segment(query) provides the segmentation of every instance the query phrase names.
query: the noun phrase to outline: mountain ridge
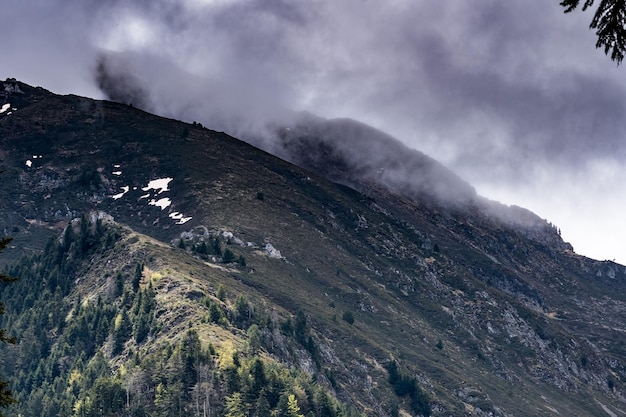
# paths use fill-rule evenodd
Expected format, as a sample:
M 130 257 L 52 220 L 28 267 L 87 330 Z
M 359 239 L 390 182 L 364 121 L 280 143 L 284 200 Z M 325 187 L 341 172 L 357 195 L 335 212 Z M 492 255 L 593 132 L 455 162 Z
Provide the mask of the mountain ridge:
M 25 95 L 5 91 L 14 111 L 0 116 L 0 142 L 5 173 L 1 192 L 2 229 L 15 236 L 14 260 L 27 247 L 35 256 L 43 250 L 47 235 L 60 240 L 58 233 L 73 225 L 78 235 L 83 213 L 105 212 L 142 242 L 154 239 L 161 243 L 142 246 L 147 282 L 160 282 L 155 297 L 176 306 L 175 288 L 185 288 L 191 316 L 186 324 L 197 331 L 205 348 L 218 328 L 195 315 L 209 311 L 199 302 L 205 295 L 216 303 L 218 282 L 227 287 L 231 297 L 223 306 L 235 306 L 238 294 L 279 312 L 281 319 L 262 329 L 267 335 L 279 333 L 280 321 L 304 315 L 309 333 L 293 352 L 277 349 L 279 338 L 266 338 L 261 350 L 281 362 L 309 373 L 330 389 L 334 396 L 373 416 L 400 413 L 443 415 L 605 415 L 604 407 L 616 413 L 623 405 L 624 358 L 622 349 L 625 267 L 578 256 L 560 238 L 555 227 L 522 209 L 503 208 L 504 214 L 495 220 L 490 211 L 501 206 L 479 199 L 446 205 L 424 193 L 408 194 L 389 189 L 368 177 L 340 185 L 323 178 L 324 159 L 311 160 L 311 170 L 302 169 L 222 133 L 149 114 L 129 106 L 73 96 L 56 96 L 18 83 Z M 76 295 L 107 274 L 109 280 L 121 273 L 128 288 L 133 273 L 109 263 L 105 254 L 93 252 L 84 260 L 102 266 L 101 271 L 75 275 L 62 311 L 76 309 Z M 119 354 L 103 346 L 96 349 L 120 371 L 133 351 L 144 346 L 128 338 Z M 177 338 L 181 332 L 162 327 L 149 337 Z M 419 392 L 426 394 L 432 407 L 428 413 L 416 406 Z M 512 210 L 520 211 L 531 221 L 503 221 Z M 232 330 L 242 345 L 249 339 L 242 328 Z M 204 247 L 220 240 L 220 256 Z M 401 378 L 390 378 L 391 363 L 397 363 Z M 119 242 L 112 245 L 123 258 L 125 249 Z M 45 337 L 56 352 L 57 337 Z M 62 334 L 62 327 L 52 327 L 49 334 Z M 404 391 L 397 384 L 409 381 L 409 389 Z M 93 289 L 91 299 L 106 295 Z M 233 259 L 224 260 L 227 248 Z M 28 91 L 37 97 L 29 103 Z M 298 131 L 289 139 L 298 141 Z

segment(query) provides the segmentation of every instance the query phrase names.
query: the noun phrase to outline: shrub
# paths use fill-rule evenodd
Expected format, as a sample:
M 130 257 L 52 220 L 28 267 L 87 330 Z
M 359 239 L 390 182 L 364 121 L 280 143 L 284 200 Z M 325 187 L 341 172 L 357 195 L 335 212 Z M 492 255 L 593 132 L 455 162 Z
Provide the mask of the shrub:
M 342 319 L 351 325 L 353 325 L 355 320 L 353 315 L 352 312 L 348 311 L 345 311 L 343 314 Z

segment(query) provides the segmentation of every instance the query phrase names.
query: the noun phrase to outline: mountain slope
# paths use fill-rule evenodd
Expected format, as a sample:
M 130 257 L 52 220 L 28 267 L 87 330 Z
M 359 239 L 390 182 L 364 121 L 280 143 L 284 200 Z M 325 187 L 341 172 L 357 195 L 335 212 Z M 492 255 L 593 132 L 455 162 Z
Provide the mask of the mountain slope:
M 68 287 L 60 293 L 58 318 L 43 336 L 51 353 L 57 351 L 80 300 L 106 299 L 112 280 L 121 272 L 125 288 L 132 288 L 132 269 L 138 264 L 146 265 L 143 288 L 152 280 L 161 321 L 140 343 L 129 338 L 116 350 L 111 340 L 92 346 L 92 357 L 103 356 L 122 381 L 130 360 L 142 367 L 163 340 L 175 347 L 187 328 L 195 330 L 203 347 L 250 344 L 246 321 L 238 326 L 234 315 L 227 326 L 201 319 L 210 313 L 207 300 L 217 304 L 219 285 L 227 290 L 224 312 L 235 311 L 239 295 L 248 299 L 274 319 L 263 321 L 261 353 L 268 360 L 306 372 L 333 395 L 369 415 L 389 415 L 402 412 L 438 415 L 605 415 L 623 409 L 624 344 L 625 267 L 609 262 L 597 262 L 574 254 L 552 226 L 523 209 L 505 207 L 476 196 L 471 187 L 422 154 L 409 154 L 364 126 L 345 121 L 318 121 L 280 135 L 297 167 L 225 134 L 152 115 L 124 105 L 72 96 L 60 96 L 8 80 L 2 98 L 13 110 L 0 113 L 0 147 L 4 168 L 0 205 L 2 229 L 16 238 L 10 260 L 26 252 L 40 256 L 49 235 L 60 242 L 71 223 L 78 233 L 82 223 L 97 231 L 97 217 L 114 220 L 124 237 L 110 241 L 108 249 L 79 252 L 76 267 L 67 271 Z M 336 144 L 347 128 L 354 142 L 367 135 L 366 147 L 397 148 L 382 160 L 360 161 L 346 156 L 354 147 Z M 50 375 L 28 387 L 33 392 L 54 384 Z M 399 174 L 405 172 L 420 173 L 419 188 Z M 301 324 L 299 333 L 280 326 L 288 320 Z M 9 324 L 20 331 L 19 316 L 6 315 Z M 27 347 L 23 341 L 13 355 L 25 358 Z M 30 286 L 24 285 L 14 297 L 25 300 Z M 113 318 L 124 311 L 115 297 Z M 17 376 L 20 367 L 11 368 L 6 360 L 3 367 Z M 132 332 L 139 332 L 139 321 L 131 323 Z M 107 335 L 115 335 L 117 325 L 110 325 Z M 193 403 L 179 405 L 194 413 Z M 222 400 L 239 392 L 233 389 Z

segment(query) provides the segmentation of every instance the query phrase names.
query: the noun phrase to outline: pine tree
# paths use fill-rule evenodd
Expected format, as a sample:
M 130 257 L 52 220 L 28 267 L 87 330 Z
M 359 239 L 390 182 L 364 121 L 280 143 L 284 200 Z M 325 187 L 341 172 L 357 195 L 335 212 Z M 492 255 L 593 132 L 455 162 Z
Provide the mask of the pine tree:
M 321 390 L 316 394 L 317 412 L 318 417 L 336 417 L 336 412 L 333 406 L 327 393 Z
M 222 252 L 219 237 L 216 236 L 214 240 L 213 241 L 212 250 L 214 255 L 221 256 Z
M 262 392 L 256 403 L 256 414 L 255 412 L 256 417 L 270 417 L 271 415 L 271 411 L 269 403 L 264 393 Z
M 252 399 L 258 399 L 261 392 L 267 383 L 264 365 L 262 361 L 257 358 L 252 365 L 250 372 L 251 379 L 249 388 L 251 393 Z
M 245 417 L 246 413 L 244 405 L 241 396 L 240 392 L 235 392 L 230 396 L 226 398 L 226 417 Z
M 253 324 L 247 329 L 248 343 L 249 349 L 251 354 L 253 355 L 257 354 L 261 347 L 262 343 L 262 335 L 258 325 Z
M 226 249 L 223 254 L 222 262 L 225 263 L 230 263 L 234 262 L 236 258 L 235 257 L 234 253 L 229 249 Z
M 606 55 L 610 55 L 611 59 L 619 65 L 623 61 L 626 50 L 626 0 L 604 0 L 600 2 L 589 27 L 595 30 L 598 37 L 596 44 L 596 48 L 603 48 Z M 580 0 L 563 0 L 560 4 L 565 8 L 564 12 L 568 13 L 574 10 L 579 6 Z M 582 10 L 584 11 L 594 5 L 594 0 L 585 0 Z
M 4 408 L 16 402 L 10 389 L 8 387 L 10 382 L 0 379 L 0 408 Z M 6 329 L 0 329 L 0 342 L 7 343 L 15 343 L 15 338 L 8 336 Z M 16 281 L 16 279 L 0 272 L 0 283 L 5 284 Z M 0 241 L 0 253 L 7 247 L 11 240 L 11 238 L 2 238 Z M 4 304 L 0 302 L 0 314 L 4 314 L 5 311 Z M 0 417 L 2 417 L 2 413 L 0 413 Z
M 290 394 L 288 397 L 288 406 L 287 404 L 288 413 L 289 417 L 303 417 L 301 413 L 300 412 L 300 408 L 298 404 L 297 400 L 294 394 Z
M 128 316 L 127 310 L 124 310 L 116 316 L 113 326 L 114 326 L 113 337 L 113 354 L 116 355 L 123 351 L 125 342 L 129 339 L 132 334 L 132 325 Z
M 136 292 L 138 291 L 140 287 L 140 283 L 143 275 L 143 265 L 139 264 L 136 265 L 136 266 L 132 284 L 133 291 Z

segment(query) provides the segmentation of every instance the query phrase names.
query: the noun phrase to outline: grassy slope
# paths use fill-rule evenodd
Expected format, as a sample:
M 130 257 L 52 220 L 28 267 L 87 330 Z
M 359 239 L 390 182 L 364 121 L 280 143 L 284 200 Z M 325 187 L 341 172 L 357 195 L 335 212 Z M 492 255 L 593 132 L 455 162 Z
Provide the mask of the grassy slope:
M 552 364 L 536 357 L 543 351 L 555 352 L 534 336 L 531 343 L 507 334 L 507 310 L 518 318 L 519 298 L 490 284 L 487 278 L 499 279 L 502 275 L 522 276 L 516 258 L 504 252 L 501 264 L 494 264 L 477 242 L 463 235 L 451 219 L 404 201 L 400 210 L 414 227 L 379 210 L 369 198 L 315 176 L 223 134 L 152 116 L 125 106 L 70 97 L 52 97 L 14 113 L 15 118 L 2 124 L 3 155 L 9 168 L 6 179 L 34 192 L 29 195 L 19 189 L 3 189 L 3 201 L 16 202 L 8 211 L 25 212 L 25 217 L 41 216 L 36 208 L 48 205 L 51 213 L 62 203 L 77 212 L 96 207 L 158 241 L 144 237 L 122 250 L 120 257 L 127 257 L 127 250 L 147 253 L 153 260 L 149 267 L 158 278 L 159 302 L 171 337 L 193 322 L 205 340 L 233 340 L 236 345 L 244 342 L 241 336 L 200 324 L 195 296 L 197 291 L 213 293 L 220 282 L 233 294 L 245 294 L 283 312 L 305 311 L 312 322 L 326 368 L 335 371 L 341 397 L 348 398 L 377 414 L 384 414 L 384 405 L 393 398 L 382 364 L 394 357 L 406 371 L 416 375 L 435 402 L 454 415 L 481 404 L 483 408 L 496 404 L 513 415 L 554 415 L 549 406 L 566 415 L 603 415 L 599 405 L 582 392 L 585 382 L 563 391 L 542 382 L 538 368 L 549 368 Z M 216 231 L 230 231 L 240 240 L 254 242 L 256 247 L 230 246 L 235 253 L 246 257 L 248 267 L 240 270 L 215 268 L 169 244 L 197 225 Z M 140 200 L 141 189 L 151 178 L 173 177 L 171 188 L 172 210 L 193 214 L 193 220 L 183 226 L 174 225 L 167 213 Z M 564 299 L 547 285 L 536 268 L 522 278 L 532 280 L 555 306 Z M 516 243 L 525 247 L 542 267 L 554 268 L 544 248 L 534 248 L 520 238 Z M 100 168 L 97 184 L 79 182 L 84 167 Z M 43 153 L 42 166 L 36 170 L 24 170 L 23 161 L 29 155 Z M 40 188 L 42 171 L 60 176 L 63 186 L 47 185 Z M 278 248 L 285 259 L 268 258 L 261 249 L 267 242 Z M 46 229 L 30 227 L 17 220 L 18 238 Z M 107 198 L 124 185 L 138 188 L 117 201 Z M 567 338 L 567 331 L 559 327 L 552 338 L 557 343 Z M 457 393 L 465 387 L 476 389 L 475 395 L 461 398 Z M 341 318 L 345 311 L 353 312 L 355 323 L 351 326 Z M 602 403 L 610 404 L 598 386 L 594 392 Z M 111 175 L 113 164 L 121 164 L 122 176 Z M 95 206 L 84 189 L 100 196 Z M 541 314 L 531 313 L 532 320 L 545 323 Z M 45 226 L 52 227 L 57 219 L 48 215 Z M 487 321 L 497 330 L 493 334 L 486 329 Z M 33 126 L 31 122 L 36 115 L 43 121 Z M 477 232 L 497 233 L 479 226 Z M 438 243 L 441 252 L 435 252 L 431 243 Z M 560 267 L 564 275 L 574 269 Z M 444 349 L 436 348 L 440 339 Z

